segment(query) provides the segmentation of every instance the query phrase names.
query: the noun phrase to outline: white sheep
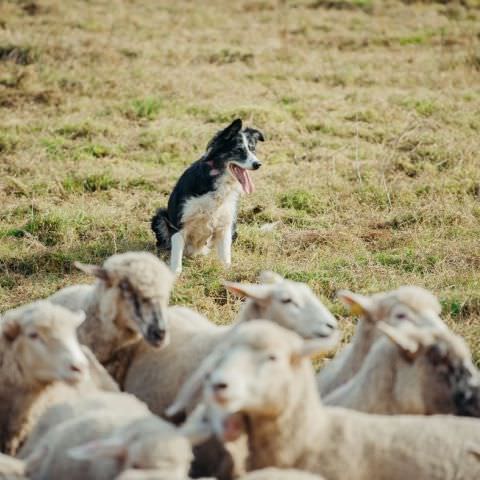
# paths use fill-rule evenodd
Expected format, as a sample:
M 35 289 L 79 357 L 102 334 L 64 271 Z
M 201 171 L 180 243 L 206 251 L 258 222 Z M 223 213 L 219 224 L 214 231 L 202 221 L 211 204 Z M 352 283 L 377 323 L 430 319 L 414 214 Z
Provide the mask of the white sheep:
M 75 410 L 74 406 L 78 399 L 94 394 L 99 394 L 103 392 L 120 392 L 117 385 L 101 365 L 91 351 L 86 346 L 80 346 L 88 361 L 88 375 L 75 385 L 70 385 L 63 382 L 56 382 L 48 386 L 37 399 L 33 405 L 29 413 L 30 423 L 31 427 L 23 445 L 17 454 L 20 458 L 25 458 L 50 428 L 56 425 L 65 419 L 70 417 Z
M 424 327 L 420 328 L 408 322 L 393 326 L 380 322 L 376 326 L 387 336 L 376 341 L 356 375 L 324 398 L 323 403 L 327 405 L 345 407 L 369 413 L 386 414 L 449 414 L 473 416 L 480 416 L 480 374 L 473 364 L 470 351 L 463 339 L 448 330 Z
M 357 373 L 369 351 L 379 334 L 375 327 L 377 322 L 382 321 L 392 325 L 409 320 L 413 323 L 420 326 L 435 326 L 439 328 L 447 328 L 439 316 L 441 308 L 439 303 L 435 296 L 423 288 L 412 286 L 404 286 L 392 291 L 379 293 L 370 296 L 366 296 L 345 290 L 338 292 L 338 297 L 350 310 L 353 315 L 360 317 L 353 337 L 352 341 L 323 368 L 317 374 L 318 387 L 323 397 L 328 394 L 346 382 Z
M 78 384 L 85 376 L 88 369 L 88 361 L 81 349 L 76 336 L 76 329 L 84 320 L 85 316 L 83 312 L 73 312 L 45 301 L 40 301 L 5 312 L 0 322 L 0 443 L 1 451 L 10 454 L 14 454 L 28 435 L 34 423 L 32 412 L 45 390 L 56 381 Z
M 238 325 L 259 317 L 268 319 L 285 327 L 296 331 L 305 338 L 311 338 L 323 343 L 327 337 L 331 346 L 335 346 L 338 339 L 336 332 L 336 319 L 305 284 L 287 280 L 272 272 L 264 272 L 261 277 L 262 284 L 226 283 L 226 288 L 234 294 L 248 297 L 233 326 L 216 326 L 199 314 L 183 307 L 172 307 L 168 310 L 170 333 L 170 346 L 161 350 L 153 350 L 142 342 L 133 348 L 134 352 L 130 357 L 130 366 L 121 385 L 124 390 L 134 394 L 145 402 L 154 413 L 162 415 L 173 400 L 183 383 L 215 346 Z M 240 466 L 231 461 L 229 452 L 225 451 L 216 439 L 212 439 L 205 444 L 195 446 L 195 460 L 192 468 L 196 475 L 214 475 L 222 480 L 230 476 L 231 472 L 238 473 L 242 471 Z M 241 449 L 241 442 L 231 449 Z M 113 375 L 118 379 L 120 375 Z
M 291 281 L 271 272 L 264 272 L 261 277 L 262 284 L 225 283 L 227 289 L 235 294 L 248 298 L 234 324 L 229 326 L 218 326 L 213 324 L 204 317 L 183 307 L 172 307 L 168 310 L 170 334 L 170 347 L 160 350 L 153 350 L 142 344 L 136 345 L 134 355 L 122 386 L 124 390 L 134 394 L 147 403 L 151 410 L 158 415 L 163 415 L 165 410 L 173 401 L 182 384 L 221 339 L 237 325 L 255 318 L 265 318 L 295 331 L 303 337 L 322 340 L 326 337 L 335 337 L 337 325 L 335 318 L 306 284 Z
M 192 396 L 202 387 L 204 402 L 214 404 L 225 413 L 218 434 L 228 440 L 234 439 L 229 423 L 239 415 L 248 425 L 249 448 L 248 469 L 253 470 L 270 467 L 295 468 L 320 474 L 331 480 L 403 480 L 407 478 L 418 480 L 478 480 L 480 476 L 480 462 L 468 451 L 467 445 L 478 445 L 480 440 L 480 420 L 450 416 L 390 416 L 372 415 L 341 408 L 325 407 L 321 404 L 309 355 L 318 350 L 318 345 L 269 322 L 257 320 L 238 327 L 234 333 L 214 350 L 192 381 L 196 385 L 185 386 Z M 188 404 L 190 398 L 181 396 L 170 410 L 174 413 Z
M 83 406 L 76 411 L 73 417 L 64 421 L 49 430 L 26 459 L 27 473 L 32 480 L 59 478 L 79 479 L 91 478 L 96 480 L 111 479 L 127 468 L 166 468 L 172 465 L 172 473 L 176 468 L 183 475 L 187 473 L 192 455 L 189 441 L 176 431 L 175 427 L 153 415 L 143 403 L 128 394 L 103 394 L 102 399 L 98 396 L 78 402 Z
M 169 268 L 153 254 L 146 252 L 129 252 L 109 257 L 102 266 L 75 264 L 79 269 L 95 277 L 98 281 L 92 285 L 75 285 L 61 290 L 49 297 L 50 301 L 73 310 L 81 309 L 86 312 L 87 317 L 79 332 L 80 341 L 91 349 L 103 365 L 107 366 L 123 347 L 138 342 L 143 338 L 154 348 L 165 347 L 168 343 L 167 315 L 166 311 L 174 277 Z M 120 361 L 118 355 L 114 361 Z

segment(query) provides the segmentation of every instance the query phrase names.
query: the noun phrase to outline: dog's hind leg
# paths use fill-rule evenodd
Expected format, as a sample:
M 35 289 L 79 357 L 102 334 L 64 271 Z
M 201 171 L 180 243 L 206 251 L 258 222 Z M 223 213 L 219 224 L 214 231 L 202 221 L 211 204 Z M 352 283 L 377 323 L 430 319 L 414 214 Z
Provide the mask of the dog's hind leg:
M 183 254 L 185 246 L 185 241 L 182 230 L 171 236 L 171 249 L 170 268 L 174 273 L 179 274 L 182 272 L 182 262 Z
M 223 264 L 228 267 L 231 265 L 231 256 L 232 234 L 232 225 L 220 231 L 216 240 L 218 256 Z

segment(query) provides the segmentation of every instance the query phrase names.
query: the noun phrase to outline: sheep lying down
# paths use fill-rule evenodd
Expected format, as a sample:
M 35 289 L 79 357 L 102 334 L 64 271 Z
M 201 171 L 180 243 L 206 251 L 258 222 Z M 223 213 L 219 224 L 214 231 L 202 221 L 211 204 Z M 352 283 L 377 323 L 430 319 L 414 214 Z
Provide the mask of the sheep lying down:
M 370 415 L 341 408 L 323 407 L 317 392 L 314 374 L 308 357 L 315 352 L 317 345 L 268 322 L 257 320 L 238 327 L 234 335 L 216 348 L 184 388 L 169 413 L 174 414 L 190 401 L 188 397 L 202 390 L 204 402 L 215 406 L 215 411 L 220 413 L 221 421 L 216 420 L 213 426 L 219 437 L 226 441 L 234 440 L 246 430 L 249 444 L 247 467 L 248 471 L 271 467 L 296 468 L 321 475 L 330 480 L 478 480 L 480 476 L 480 463 L 471 452 L 473 446 L 480 446 L 480 420 L 449 416 L 424 417 L 403 415 L 395 416 Z M 241 421 L 249 427 L 245 429 L 233 428 Z

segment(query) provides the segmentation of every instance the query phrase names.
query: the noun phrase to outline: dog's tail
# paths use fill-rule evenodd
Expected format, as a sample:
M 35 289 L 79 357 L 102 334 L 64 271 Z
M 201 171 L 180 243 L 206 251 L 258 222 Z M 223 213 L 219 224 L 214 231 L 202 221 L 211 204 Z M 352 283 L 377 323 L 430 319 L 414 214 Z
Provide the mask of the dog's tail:
M 157 210 L 155 215 L 151 221 L 151 227 L 156 236 L 157 242 L 157 248 L 160 250 L 170 250 L 171 246 L 171 237 L 173 233 L 169 222 L 167 209 L 163 208 Z

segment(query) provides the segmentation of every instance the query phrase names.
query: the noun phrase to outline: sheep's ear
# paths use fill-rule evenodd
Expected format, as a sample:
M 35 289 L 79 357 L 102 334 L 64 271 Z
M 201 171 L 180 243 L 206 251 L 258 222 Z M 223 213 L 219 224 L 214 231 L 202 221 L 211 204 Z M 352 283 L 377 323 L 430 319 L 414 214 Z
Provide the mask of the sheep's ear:
M 16 321 L 12 320 L 8 320 L 3 322 L 2 328 L 2 332 L 3 336 L 8 342 L 12 342 L 19 336 L 21 332 L 21 328 L 20 324 Z
M 100 458 L 115 458 L 120 459 L 125 458 L 127 452 L 127 448 L 124 440 L 118 437 L 111 437 L 106 439 L 93 441 L 80 446 L 75 447 L 68 450 L 69 457 L 78 460 L 88 460 Z
M 418 341 L 410 336 L 404 331 L 398 328 L 396 328 L 384 322 L 379 322 L 376 327 L 393 342 L 408 359 L 413 359 L 418 352 L 420 346 Z
M 272 271 L 264 271 L 260 273 L 259 279 L 260 283 L 265 284 L 273 284 L 282 282 L 284 279 L 282 276 Z
M 87 274 L 94 276 L 99 279 L 103 280 L 107 282 L 109 279 L 108 273 L 103 267 L 95 265 L 88 264 L 84 264 L 77 261 L 73 263 L 75 267 L 80 270 Z
M 341 290 L 337 292 L 337 297 L 344 305 L 348 307 L 351 313 L 356 316 L 360 316 L 372 313 L 374 311 L 375 305 L 372 299 L 366 296 L 359 294 L 354 293 L 348 290 Z
M 230 292 L 238 296 L 243 297 L 247 297 L 262 303 L 266 303 L 271 300 L 272 295 L 273 291 L 273 285 L 269 284 L 257 285 L 258 284 L 240 283 L 230 282 L 224 281 L 223 283 L 226 289 Z
M 298 350 L 292 354 L 292 364 L 298 364 L 301 359 L 305 358 L 321 356 L 329 353 L 337 347 L 340 339 L 340 332 L 334 332 L 327 338 L 321 338 L 309 340 L 304 340 L 299 350 Z

